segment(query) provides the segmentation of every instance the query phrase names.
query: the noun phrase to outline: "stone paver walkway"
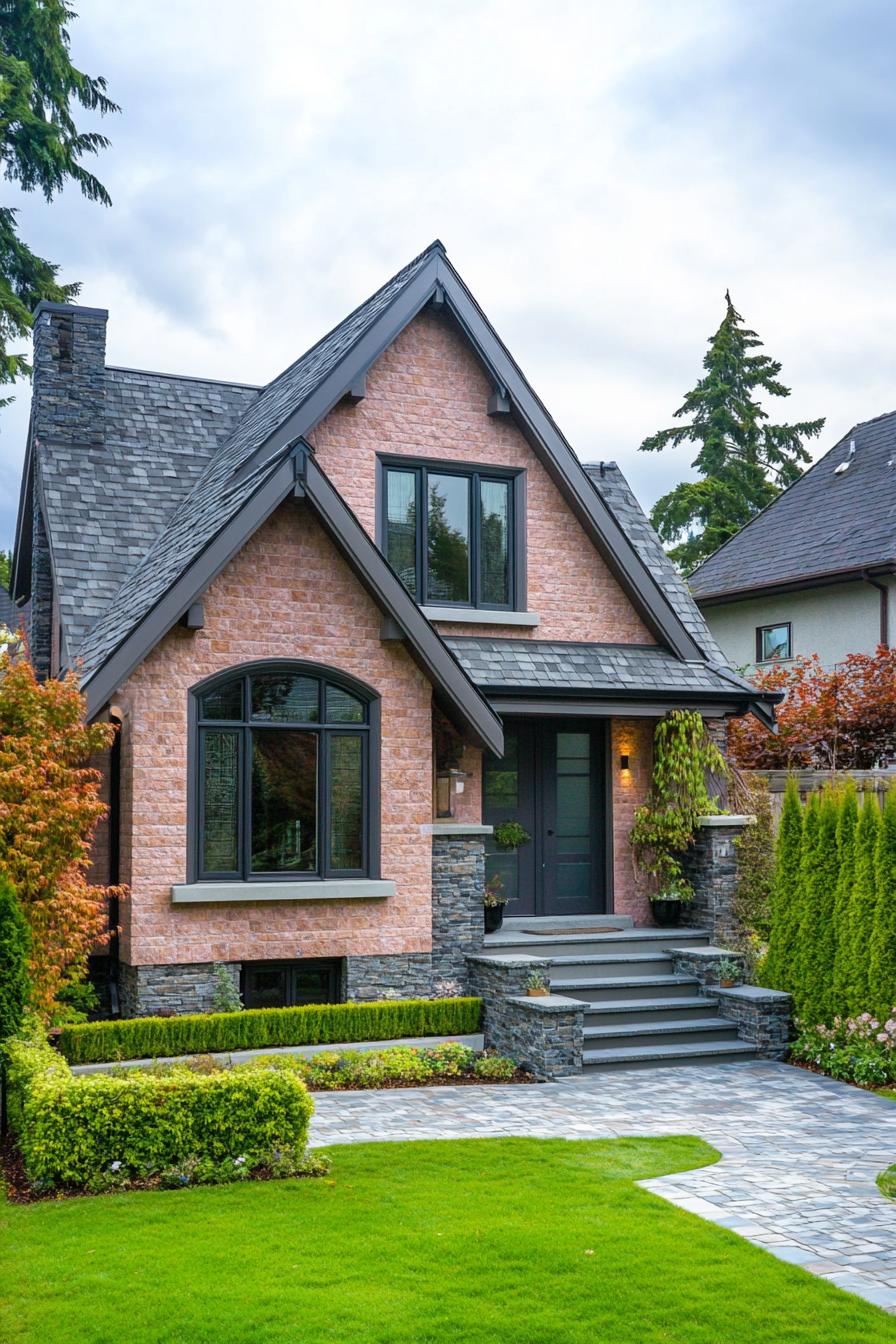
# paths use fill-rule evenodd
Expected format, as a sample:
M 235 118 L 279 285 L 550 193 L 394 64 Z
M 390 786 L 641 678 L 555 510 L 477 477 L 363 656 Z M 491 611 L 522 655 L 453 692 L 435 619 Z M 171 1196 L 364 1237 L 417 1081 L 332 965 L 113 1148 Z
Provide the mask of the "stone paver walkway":
M 643 1182 L 645 1187 L 682 1207 L 733 1230 L 767 1250 L 896 1313 L 896 1204 L 882 1198 L 875 1184 L 876 1174 L 896 1160 L 896 1103 L 786 1065 L 764 1062 L 594 1074 L 571 1080 L 525 1087 L 440 1088 L 317 1094 L 311 1141 L 315 1145 L 386 1140 L 509 1136 L 587 1138 L 694 1134 L 720 1150 L 723 1160 L 715 1166 Z

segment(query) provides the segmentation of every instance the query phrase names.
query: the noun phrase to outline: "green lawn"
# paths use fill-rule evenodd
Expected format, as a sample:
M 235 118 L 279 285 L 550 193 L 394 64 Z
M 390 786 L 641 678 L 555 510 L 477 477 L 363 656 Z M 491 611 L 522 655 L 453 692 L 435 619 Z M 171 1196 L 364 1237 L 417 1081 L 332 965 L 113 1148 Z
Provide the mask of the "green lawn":
M 718 1156 L 705 1143 L 687 1137 L 650 1140 L 587 1141 L 491 1140 L 364 1145 L 333 1148 L 333 1178 L 76 1199 L 24 1207 L 4 1206 L 0 1234 L 0 1340 L 51 1344 L 241 1343 L 486 1344 L 790 1344 L 869 1344 L 896 1340 L 896 1320 L 634 1186 L 635 1180 L 707 1164 Z

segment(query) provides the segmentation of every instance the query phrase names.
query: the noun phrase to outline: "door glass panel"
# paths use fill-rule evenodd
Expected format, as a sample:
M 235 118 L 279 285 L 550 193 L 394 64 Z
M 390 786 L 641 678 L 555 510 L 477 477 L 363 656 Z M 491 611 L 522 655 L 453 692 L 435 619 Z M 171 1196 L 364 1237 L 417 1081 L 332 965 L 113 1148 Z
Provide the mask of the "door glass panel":
M 280 722 L 317 722 L 319 718 L 319 682 L 314 678 L 293 675 L 288 673 L 271 673 L 251 677 L 251 711 L 253 719 Z
M 487 883 L 495 877 L 499 878 L 502 884 L 502 893 L 510 900 L 517 900 L 519 895 L 519 852 L 496 851 L 491 842 L 487 840 L 487 850 L 485 858 L 485 879 Z M 506 913 L 513 914 L 511 909 Z
M 365 716 L 365 707 L 362 701 L 353 695 L 337 687 L 328 685 L 326 689 L 326 710 L 325 715 L 327 723 L 363 723 Z
M 362 777 L 362 740 L 360 735 L 338 733 L 331 736 L 329 743 L 330 765 L 330 864 L 334 870 L 355 870 L 363 867 L 363 800 Z
M 561 763 L 586 762 L 590 761 L 590 734 L 586 732 L 557 732 L 557 747 L 558 769 Z
M 417 472 L 408 471 L 389 469 L 386 474 L 386 558 L 412 596 L 417 596 L 417 508 L 416 502 Z
M 427 600 L 435 602 L 470 602 L 469 546 L 470 524 L 470 478 L 434 473 L 428 473 L 428 563 L 429 571 Z
M 201 698 L 200 707 L 200 718 L 207 719 L 243 720 L 242 698 L 243 681 L 239 678 L 204 694 Z
M 317 735 L 309 732 L 256 729 L 252 734 L 252 831 L 251 864 L 253 872 L 315 872 L 317 867 Z
M 519 758 L 517 733 L 510 725 L 506 725 L 504 739 L 505 750 L 504 757 L 500 759 L 488 754 L 484 759 L 484 806 L 489 811 L 509 810 L 517 807 L 519 799 Z
M 282 968 L 248 968 L 246 974 L 246 991 L 244 997 L 244 1005 L 247 1009 L 284 1007 L 288 1005 L 288 969 Z
M 480 602 L 487 604 L 508 605 L 510 601 L 509 558 L 510 483 L 506 481 L 482 481 L 480 483 Z
M 239 799 L 239 733 L 232 731 L 207 731 L 202 734 L 203 782 L 203 870 L 207 873 L 232 873 L 238 870 Z

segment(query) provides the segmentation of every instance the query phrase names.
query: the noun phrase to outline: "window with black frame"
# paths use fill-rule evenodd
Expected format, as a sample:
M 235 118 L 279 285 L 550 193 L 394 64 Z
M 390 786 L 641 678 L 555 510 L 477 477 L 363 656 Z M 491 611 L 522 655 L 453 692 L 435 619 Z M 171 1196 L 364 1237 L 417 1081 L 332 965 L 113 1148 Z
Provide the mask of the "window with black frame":
M 369 797 L 371 705 L 358 691 L 329 678 L 293 668 L 263 667 L 219 681 L 197 695 L 198 805 L 197 865 L 200 878 L 301 879 L 369 875 Z
M 389 462 L 383 466 L 382 545 L 387 558 L 410 593 L 422 605 L 452 605 L 505 609 L 514 607 L 515 473 L 456 469 L 422 464 Z

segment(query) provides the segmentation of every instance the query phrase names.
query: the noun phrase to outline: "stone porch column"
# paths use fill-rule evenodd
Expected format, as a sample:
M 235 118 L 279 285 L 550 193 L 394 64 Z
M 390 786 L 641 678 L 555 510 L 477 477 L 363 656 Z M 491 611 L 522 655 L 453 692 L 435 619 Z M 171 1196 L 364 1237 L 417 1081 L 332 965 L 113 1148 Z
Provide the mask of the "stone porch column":
M 432 845 L 432 980 L 434 993 L 448 992 L 440 987 L 456 981 L 460 995 L 467 992 L 468 974 L 467 957 L 481 952 L 484 932 L 483 896 L 485 864 L 485 838 L 493 832 L 489 825 L 445 821 L 431 823 Z
M 689 925 L 707 929 L 713 943 L 721 947 L 740 945 L 742 930 L 733 909 L 737 877 L 737 841 L 747 826 L 755 823 L 755 817 L 747 815 L 718 815 L 700 817 L 694 845 L 684 859 L 685 872 L 694 889 L 694 900 L 685 907 L 684 922 Z

